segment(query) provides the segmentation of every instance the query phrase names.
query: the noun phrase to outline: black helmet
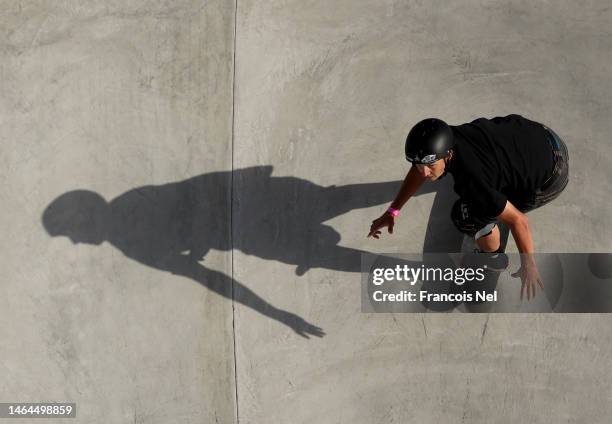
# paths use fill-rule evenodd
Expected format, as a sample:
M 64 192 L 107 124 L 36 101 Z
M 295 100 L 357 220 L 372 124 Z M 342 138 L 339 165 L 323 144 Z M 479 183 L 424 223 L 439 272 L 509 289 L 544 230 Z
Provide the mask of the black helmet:
M 406 159 L 415 164 L 431 164 L 437 160 L 445 158 L 450 150 L 454 145 L 452 130 L 444 121 L 434 118 L 428 118 L 417 123 L 410 131 L 406 139 L 405 148 Z

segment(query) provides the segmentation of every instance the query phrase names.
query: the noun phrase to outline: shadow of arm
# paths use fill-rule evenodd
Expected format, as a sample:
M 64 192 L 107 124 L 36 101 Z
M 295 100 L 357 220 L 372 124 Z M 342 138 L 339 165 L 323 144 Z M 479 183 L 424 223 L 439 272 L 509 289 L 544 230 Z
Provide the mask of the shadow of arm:
M 220 272 L 207 268 L 185 256 L 173 258 L 166 266 L 166 270 L 174 274 L 187 277 L 201 284 L 216 293 L 226 298 L 231 299 L 257 311 L 263 315 L 278 321 L 289 327 L 299 335 L 306 338 L 310 336 L 323 337 L 325 334 L 322 329 L 309 323 L 297 315 L 287 311 L 279 309 L 267 302 L 247 287 L 230 277 Z
M 324 221 L 356 209 L 366 208 L 392 202 L 398 193 L 402 185 L 402 180 L 374 183 L 353 184 L 341 186 L 330 186 L 323 189 L 325 199 L 330 206 L 324 214 Z M 436 191 L 436 184 L 424 184 L 414 196 L 430 193 Z

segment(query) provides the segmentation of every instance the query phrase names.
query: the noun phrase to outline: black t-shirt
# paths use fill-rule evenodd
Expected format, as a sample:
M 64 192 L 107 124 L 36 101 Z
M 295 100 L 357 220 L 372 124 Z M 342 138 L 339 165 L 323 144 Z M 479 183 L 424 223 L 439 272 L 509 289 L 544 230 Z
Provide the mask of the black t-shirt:
M 514 114 L 503 117 L 496 117 L 492 119 L 479 118 L 470 123 L 451 127 L 456 141 L 453 159 L 449 162 L 448 172 L 452 174 L 455 182 L 454 190 L 475 214 L 489 218 L 498 216 L 503 210 L 507 200 L 516 205 L 527 196 L 532 195 L 552 174 L 553 156 L 546 132 L 541 124 L 527 119 L 519 115 Z

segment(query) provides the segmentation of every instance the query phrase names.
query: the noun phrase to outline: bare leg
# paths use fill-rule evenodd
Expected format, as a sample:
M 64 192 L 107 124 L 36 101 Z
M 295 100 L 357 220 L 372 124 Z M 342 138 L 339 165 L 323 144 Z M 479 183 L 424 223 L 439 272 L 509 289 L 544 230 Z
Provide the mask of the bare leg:
M 500 246 L 500 234 L 499 227 L 496 225 L 488 235 L 478 238 L 476 242 L 479 248 L 483 252 L 494 252 L 498 250 Z

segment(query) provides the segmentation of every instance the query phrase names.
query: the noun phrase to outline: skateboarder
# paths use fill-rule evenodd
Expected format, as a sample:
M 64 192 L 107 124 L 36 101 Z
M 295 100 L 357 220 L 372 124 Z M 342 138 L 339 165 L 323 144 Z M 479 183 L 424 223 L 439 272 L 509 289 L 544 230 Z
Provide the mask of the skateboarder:
M 520 277 L 528 298 L 535 295 L 536 285 L 543 286 L 532 256 L 534 249 L 530 225 L 526 213 L 555 199 L 564 189 L 568 182 L 568 153 L 566 145 L 556 133 L 542 124 L 514 114 L 490 119 L 481 118 L 462 125 L 450 126 L 443 121 L 435 118 L 426 119 L 416 124 L 408 134 L 405 145 L 406 158 L 412 165 L 395 199 L 381 217 L 373 221 L 368 235 L 378 239 L 383 228 L 387 227 L 391 234 L 401 208 L 425 181 L 434 181 L 450 173 L 454 180 L 454 190 L 459 196 L 451 211 L 451 219 L 460 231 L 475 238 L 479 251 L 484 253 L 489 269 L 505 269 L 508 265 L 508 259 L 503 253 L 498 222 L 505 224 L 511 232 L 521 255 L 521 267 L 515 275 Z

